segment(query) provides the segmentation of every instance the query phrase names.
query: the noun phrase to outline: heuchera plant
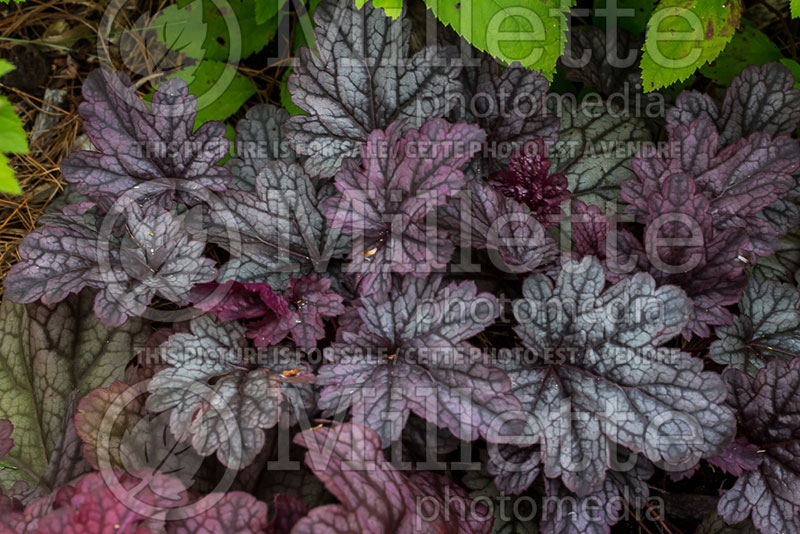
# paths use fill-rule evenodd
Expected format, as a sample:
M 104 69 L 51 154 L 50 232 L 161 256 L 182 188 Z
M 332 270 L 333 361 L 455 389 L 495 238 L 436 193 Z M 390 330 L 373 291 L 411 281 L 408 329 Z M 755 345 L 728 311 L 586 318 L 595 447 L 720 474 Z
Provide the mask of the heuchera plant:
M 315 8 L 314 46 L 301 48 L 288 87 L 301 116 L 267 104 L 254 105 L 238 123 L 232 158 L 222 123 L 195 125 L 197 99 L 178 78 L 162 83 L 145 103 L 127 76 L 98 69 L 85 80 L 80 113 L 93 149 L 74 153 L 61 164 L 69 189 L 19 246 L 20 261 L 8 273 L 0 316 L 0 532 L 329 534 L 542 532 L 546 534 L 608 534 L 624 513 L 643 509 L 662 480 L 707 476 L 721 491 L 716 513 L 703 524 L 741 523 L 764 534 L 800 532 L 800 293 L 795 286 L 752 271 L 786 249 L 781 240 L 800 223 L 800 146 L 793 134 L 800 120 L 800 95 L 788 70 L 779 63 L 747 68 L 734 80 L 720 106 L 706 94 L 684 92 L 666 113 L 666 127 L 608 103 L 598 112 L 587 101 L 552 104 L 545 77 L 518 64 L 502 66 L 487 56 L 463 69 L 447 33 L 436 46 L 413 46 L 411 18 L 391 19 L 374 6 L 324 0 Z M 592 61 L 569 70 L 567 78 L 610 96 L 620 84 L 641 81 L 638 68 L 615 70 L 601 50 L 603 33 L 584 29 L 573 36 Z M 527 518 L 507 517 L 499 507 L 532 499 L 542 505 Z M 634 156 L 613 147 L 646 143 Z M 667 148 L 657 149 L 654 134 L 667 136 Z

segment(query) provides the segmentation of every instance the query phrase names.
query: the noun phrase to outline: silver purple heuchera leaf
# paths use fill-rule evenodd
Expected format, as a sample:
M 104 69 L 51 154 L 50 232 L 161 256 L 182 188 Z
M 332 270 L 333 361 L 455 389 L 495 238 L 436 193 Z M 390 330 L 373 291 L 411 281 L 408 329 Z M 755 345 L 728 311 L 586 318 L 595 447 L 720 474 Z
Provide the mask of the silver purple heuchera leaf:
M 719 232 L 729 228 L 742 228 L 748 233 L 751 250 L 759 256 L 768 256 L 776 249 L 779 234 L 798 223 L 796 206 L 781 198 L 795 187 L 795 179 L 792 175 L 800 166 L 800 146 L 797 141 L 787 136 L 772 137 L 767 132 L 756 132 L 724 148 L 720 144 L 716 127 L 708 119 L 699 119 L 687 124 L 674 127 L 670 136 L 669 152 L 663 153 L 641 152 L 632 162 L 637 177 L 622 184 L 620 194 L 630 204 L 625 211 L 641 219 L 646 217 L 648 201 L 660 188 L 668 177 L 676 173 L 685 173 L 694 178 L 697 188 L 709 201 L 714 228 Z
M 485 362 L 485 357 L 479 349 L 464 342 L 492 323 L 500 311 L 496 298 L 488 293 L 478 293 L 473 282 L 441 286 L 441 276 L 435 275 L 422 279 L 411 277 L 397 277 L 390 292 L 362 297 L 357 307 L 358 319 L 351 319 L 346 328 L 340 324 L 336 340 L 325 354 L 325 364 L 319 369 L 318 382 L 323 387 L 318 404 L 328 415 L 351 411 L 353 421 L 375 430 L 386 447 L 398 438 L 411 412 L 467 441 L 489 436 L 490 425 L 500 414 L 518 408 L 518 403 L 508 392 L 511 385 L 504 373 Z
M 715 362 L 737 368 L 752 376 L 769 361 L 776 358 L 787 360 L 800 356 L 800 294 L 796 287 L 770 280 L 759 282 L 750 278 L 739 305 L 741 314 L 734 316 L 732 325 L 716 327 L 716 332 L 718 339 L 711 344 L 709 355 Z
M 646 481 L 653 475 L 653 467 L 645 460 L 640 458 L 633 466 L 621 466 L 620 470 L 610 470 L 607 474 L 605 481 L 592 493 L 584 497 L 575 498 L 566 486 L 558 479 L 545 478 L 546 497 L 540 526 L 542 534 L 610 534 L 612 526 L 616 524 L 623 515 L 623 506 L 633 509 L 638 509 L 644 506 L 649 496 L 649 488 Z
M 289 146 L 283 134 L 283 126 L 290 114 L 283 108 L 277 108 L 269 104 L 261 104 L 249 108 L 244 118 L 237 123 L 235 143 L 236 156 L 231 158 L 225 165 L 231 170 L 232 178 L 228 188 L 255 193 L 255 184 L 257 175 L 269 161 L 280 160 L 288 164 L 296 161 L 296 156 Z
M 709 338 L 711 326 L 732 324 L 733 316 L 727 306 L 738 303 L 747 280 L 745 268 L 749 262 L 749 241 L 745 229 L 737 227 L 715 230 L 713 223 L 711 202 L 700 192 L 691 176 L 681 173 L 674 173 L 665 178 L 658 189 L 650 194 L 647 203 L 643 244 L 626 229 L 609 233 L 606 244 L 608 275 L 613 282 L 637 270 L 649 272 L 659 284 L 673 284 L 682 288 L 691 299 L 689 320 L 683 331 L 684 338 L 689 339 L 694 335 Z
M 488 250 L 490 258 L 495 266 L 507 272 L 530 272 L 539 270 L 554 262 L 558 252 L 556 242 L 546 234 L 545 228 L 527 206 L 507 197 L 482 179 L 471 179 L 463 191 L 450 199 L 447 205 L 441 207 L 439 211 L 440 227 L 446 229 L 457 246 L 482 250 Z
M 307 371 L 299 353 L 287 347 L 275 347 L 269 352 L 258 352 L 253 359 L 246 349 L 244 327 L 236 322 L 217 322 L 212 315 L 204 315 L 191 322 L 191 333 L 173 334 L 160 348 L 160 356 L 171 366 L 156 373 L 147 387 L 151 394 L 147 401 L 147 409 L 156 412 L 170 411 L 170 429 L 178 441 L 189 441 L 198 453 L 205 456 L 213 454 L 226 466 L 238 470 L 252 462 L 265 443 L 264 431 L 278 424 L 292 424 L 296 410 L 304 410 L 313 404 L 314 396 L 310 383 L 314 381 Z
M 670 133 L 681 124 L 685 126 L 702 117 L 713 122 L 720 132 L 719 144 L 721 149 L 756 132 L 761 132 L 771 136 L 788 135 L 795 131 L 800 123 L 800 90 L 796 89 L 794 76 L 788 68 L 779 63 L 768 63 L 760 66 L 751 65 L 744 68 L 739 76 L 734 78 L 727 92 L 720 110 L 710 96 L 696 91 L 685 91 L 676 99 L 675 106 L 667 112 L 667 128 Z
M 613 112 L 605 106 L 587 101 L 576 105 L 569 99 L 559 99 L 549 102 L 549 111 L 562 118 L 559 139 L 550 155 L 553 162 L 552 172 L 566 174 L 572 198 L 590 204 L 594 204 L 605 210 L 607 204 L 613 205 L 619 201 L 619 187 L 621 182 L 635 177 L 631 164 L 630 147 L 649 142 L 651 138 L 643 120 L 623 113 Z
M 268 283 L 275 291 L 283 291 L 287 286 L 290 275 L 299 276 L 316 270 L 324 271 L 330 258 L 346 249 L 337 232 L 331 230 L 322 212 L 322 201 L 325 197 L 320 193 L 299 164 L 273 160 L 266 163 L 256 177 L 254 193 L 230 190 L 218 196 L 228 215 L 209 229 L 211 240 L 229 251 L 232 257 L 222 268 L 221 281 L 234 280 L 240 282 Z
M 185 219 L 155 204 L 143 208 L 130 202 L 114 206 L 114 212 L 97 221 L 86 203 L 67 207 L 58 215 L 47 215 L 46 226 L 29 234 L 20 245 L 21 261 L 12 268 L 5 283 L 7 297 L 15 302 L 28 303 L 41 299 L 45 304 L 53 304 L 86 287 L 98 289 L 94 307 L 95 313 L 106 326 L 120 326 L 130 317 L 142 315 L 155 295 L 180 304 L 187 304 L 189 292 L 195 284 L 213 280 L 217 273 L 213 260 L 203 257 L 204 242 L 194 238 L 185 225 Z M 124 233 L 121 239 L 113 235 L 117 225 L 123 225 Z
M 334 183 L 339 195 L 329 197 L 326 203 L 326 215 L 332 227 L 354 238 L 346 271 L 357 276 L 360 293 L 386 292 L 393 273 L 424 276 L 447 265 L 454 248 L 447 235 L 435 222 L 436 208 L 444 204 L 450 196 L 463 189 L 467 181 L 461 169 L 480 148 L 485 136 L 481 129 L 473 125 L 449 123 L 442 118 L 425 122 L 419 129 L 412 129 L 403 134 L 403 122 L 395 122 L 384 131 L 376 130 L 370 134 L 363 149 L 360 166 L 351 160 L 345 162 Z
M 673 286 L 657 287 L 650 275 L 638 273 L 604 290 L 606 277 L 599 260 L 588 256 L 580 262 L 566 262 L 555 284 L 545 275 L 535 274 L 526 279 L 523 288 L 524 299 L 515 303 L 514 310 L 519 325 L 514 329 L 537 360 L 498 359 L 497 365 L 508 373 L 513 385 L 512 391 L 522 403 L 530 442 L 540 442 L 544 475 L 551 478 L 560 477 L 569 489 L 584 497 L 596 490 L 606 477 L 610 451 L 618 444 L 666 466 L 684 466 L 718 453 L 732 438 L 736 426 L 731 412 L 724 407 L 725 387 L 717 374 L 702 371 L 702 361 L 678 350 L 661 346 L 679 334 L 689 319 L 690 303 L 683 291 Z M 691 439 L 675 439 L 691 432 Z
M 758 447 L 762 460 L 755 469 L 743 472 L 732 487 L 723 493 L 717 507 L 718 514 L 729 524 L 739 523 L 750 517 L 760 534 L 777 534 L 800 531 L 800 416 L 797 411 L 800 404 L 800 358 L 795 358 L 790 362 L 780 359 L 772 359 L 751 379 L 744 372 L 731 368 L 723 374 L 728 387 L 728 403 L 736 412 L 740 433 L 751 443 Z
M 182 192 L 181 199 L 191 204 L 193 195 L 201 195 L 203 190 L 222 191 L 230 179 L 229 169 L 215 164 L 228 152 L 229 142 L 225 137 L 225 125 L 215 121 L 207 122 L 194 132 L 197 98 L 189 93 L 186 83 L 176 77 L 160 85 L 153 95 L 150 108 L 139 98 L 127 75 L 97 69 L 89 75 L 83 85 L 84 102 L 78 107 L 89 138 L 98 151 L 78 151 L 65 158 L 61 168 L 66 180 L 77 184 L 78 192 L 92 197 L 115 199 L 137 186 L 143 187 L 142 195 L 165 206 L 170 206 L 176 195 L 176 189 Z
M 444 476 L 427 472 L 405 473 L 396 469 L 384 458 L 381 439 L 375 432 L 360 425 L 346 423 L 305 431 L 295 438 L 295 442 L 307 448 L 305 463 L 338 499 L 340 504 L 316 507 L 296 524 L 292 534 L 371 534 L 383 532 L 398 534 L 416 534 L 420 532 L 439 532 L 451 534 L 489 534 L 492 530 L 491 515 L 483 504 L 473 503 L 464 490 Z M 433 514 L 430 505 L 434 504 L 439 513 Z
M 451 121 L 477 123 L 487 134 L 486 150 L 482 159 L 486 172 L 496 170 L 497 164 L 506 162 L 513 151 L 521 149 L 526 142 L 541 138 L 548 147 L 554 146 L 557 141 L 560 122 L 557 116 L 546 111 L 545 104 L 549 85 L 547 79 L 538 72 L 522 67 L 517 61 L 501 69 L 496 60 L 485 54 L 478 69 L 465 69 L 463 77 L 465 81 L 464 108 L 455 107 L 449 116 Z
M 323 0 L 314 11 L 316 50 L 304 46 L 298 50 L 298 64 L 289 79 L 288 88 L 294 103 L 310 114 L 291 117 L 285 125 L 286 134 L 298 154 L 308 157 L 304 165 L 310 175 L 332 177 L 346 158 L 358 158 L 362 145 L 371 131 L 388 127 L 395 120 L 407 119 L 409 127 L 418 127 L 427 119 L 445 115 L 453 104 L 453 99 L 447 96 L 462 94 L 462 85 L 457 79 L 461 68 L 453 65 L 458 55 L 456 49 L 427 47 L 408 58 L 411 23 L 402 15 L 393 20 L 368 3 L 358 10 L 353 3 Z

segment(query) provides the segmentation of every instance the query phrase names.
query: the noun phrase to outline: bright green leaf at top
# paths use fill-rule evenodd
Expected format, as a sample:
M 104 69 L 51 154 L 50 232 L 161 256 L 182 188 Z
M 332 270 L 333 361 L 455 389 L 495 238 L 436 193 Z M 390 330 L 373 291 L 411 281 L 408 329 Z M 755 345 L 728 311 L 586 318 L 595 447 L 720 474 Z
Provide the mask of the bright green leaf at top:
M 677 81 L 684 80 L 703 65 L 715 59 L 733 37 L 741 19 L 742 7 L 740 0 L 662 0 L 649 22 L 641 65 L 644 90 L 648 92 L 668 86 Z
M 9 419 L 14 427 L 13 433 L 14 447 L 2 462 L 16 469 L 0 469 L 0 489 L 7 491 L 15 481 L 22 480 L 35 487 L 38 478 L 59 477 L 70 479 L 70 470 L 76 466 L 73 456 L 80 458 L 80 442 L 74 436 L 70 443 L 67 425 L 72 424 L 72 410 L 75 402 L 96 387 L 106 386 L 116 379 L 122 379 L 125 367 L 149 336 L 146 325 L 140 319 L 129 319 L 122 327 L 109 329 L 100 324 L 93 312 L 93 293 L 83 292 L 51 307 L 36 303 L 25 306 L 4 301 L 0 310 L 0 419 Z M 61 472 L 52 473 L 54 465 Z
M 489 54 L 506 63 L 518 61 L 525 67 L 540 71 L 551 81 L 557 60 L 564 50 L 567 26 L 566 13 L 571 6 L 575 4 L 574 0 L 426 0 L 426 4 L 442 22 L 450 26 L 476 48 Z
M 791 14 L 793 18 L 800 18 L 800 0 L 791 0 Z
M 644 34 L 648 22 L 655 8 L 657 0 L 618 0 L 610 2 L 612 5 L 616 5 L 616 9 L 610 6 L 608 0 L 596 0 L 594 3 L 594 13 L 596 20 L 595 25 L 607 31 L 605 24 L 607 24 L 606 19 L 612 21 L 616 20 L 617 27 L 622 28 L 632 33 L 640 35 Z
M 177 4 L 180 8 L 191 5 L 193 9 L 202 10 L 203 20 L 207 25 L 207 34 L 203 44 L 204 51 L 202 59 L 237 62 L 263 49 L 275 36 L 285 0 L 228 0 L 220 3 L 222 7 L 218 7 L 214 0 L 179 0 Z M 271 12 L 275 12 L 275 16 L 269 17 L 262 23 L 258 23 L 259 17 L 267 16 Z M 257 7 L 258 1 L 267 3 Z
M 373 6 L 376 8 L 383 9 L 386 16 L 394 19 L 401 15 L 403 6 L 403 0 L 372 0 Z M 356 7 L 360 9 L 365 5 L 368 0 L 355 0 Z
M 261 25 L 277 17 L 283 5 L 285 4 L 286 0 L 252 0 L 255 4 L 255 20 L 256 24 Z
M 742 20 L 742 25 L 723 52 L 714 61 L 700 69 L 700 73 L 719 84 L 728 86 L 734 77 L 738 76 L 747 65 L 762 65 L 768 62 L 779 61 L 783 56 L 778 47 L 762 32 L 757 29 L 747 20 Z
M 173 4 L 161 11 L 153 24 L 157 32 L 158 39 L 171 50 L 184 54 L 200 61 L 186 60 L 168 78 L 177 76 L 187 82 L 190 93 L 198 96 L 198 111 L 195 122 L 195 128 L 210 120 L 224 120 L 237 111 L 256 91 L 255 86 L 233 66 L 221 61 L 205 59 L 205 42 L 208 32 L 208 23 L 204 22 L 204 14 L 199 1 L 182 7 Z
M 18 194 L 22 192 L 7 159 L 4 154 L 11 153 L 19 154 L 28 152 L 27 138 L 21 121 L 16 115 L 10 102 L 0 95 L 0 192 Z M 6 61 L 0 59 L 0 77 L 14 69 L 13 65 Z

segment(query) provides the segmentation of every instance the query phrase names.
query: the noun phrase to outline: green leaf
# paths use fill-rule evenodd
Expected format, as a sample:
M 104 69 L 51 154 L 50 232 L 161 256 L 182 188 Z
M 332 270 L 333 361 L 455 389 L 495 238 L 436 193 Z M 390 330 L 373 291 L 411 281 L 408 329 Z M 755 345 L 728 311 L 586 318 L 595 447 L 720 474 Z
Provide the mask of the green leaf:
M 0 469 L 0 489 L 7 491 L 15 481 L 22 480 L 34 487 L 52 464 L 63 468 L 63 456 L 74 453 L 79 440 L 69 440 L 66 434 L 76 399 L 85 395 L 94 388 L 109 385 L 111 381 L 122 377 L 126 365 L 147 339 L 148 333 L 144 322 L 133 318 L 119 328 L 109 329 L 101 325 L 93 313 L 93 293 L 83 292 L 51 307 L 38 303 L 23 306 L 5 300 L 0 308 L 0 418 L 8 418 L 14 426 L 14 447 L 4 461 L 17 469 Z
M 373 6 L 379 9 L 383 9 L 386 16 L 394 19 L 400 16 L 403 8 L 403 0 L 372 0 Z M 366 4 L 367 0 L 355 0 L 356 7 L 360 9 Z
M 190 93 L 198 96 L 198 111 L 195 122 L 195 128 L 210 120 L 224 120 L 237 112 L 248 99 L 255 94 L 256 88 L 252 81 L 240 73 L 232 66 L 222 62 L 207 60 L 200 62 L 192 72 L 182 71 L 176 75 L 188 82 Z
M 800 18 L 800 0 L 791 0 L 791 4 L 790 6 L 791 10 L 791 14 L 793 18 Z
M 518 61 L 525 67 L 541 71 L 551 81 L 557 60 L 564 50 L 567 23 L 561 0 L 492 0 L 425 0 L 426 4 L 443 23 L 450 26 L 476 48 L 489 54 L 506 63 Z M 565 5 L 573 6 L 576 0 L 569 0 Z
M 644 53 L 641 63 L 644 91 L 648 92 L 668 86 L 675 82 L 684 80 L 700 67 L 716 58 L 732 38 L 741 19 L 742 7 L 740 0 L 715 1 L 701 0 L 662 0 L 648 23 L 647 35 L 644 47 Z
M 786 58 L 781 58 L 779 61 L 791 71 L 794 77 L 796 82 L 794 86 L 796 89 L 800 89 L 800 63 L 794 60 Z
M 205 54 L 204 41 L 208 34 L 208 23 L 204 22 L 204 13 L 198 1 L 182 8 L 177 5 L 170 6 L 161 11 L 154 22 L 159 40 L 172 50 L 184 54 L 199 61 L 186 61 L 168 78 L 179 77 L 188 83 L 190 92 L 198 97 L 198 112 L 195 123 L 195 128 L 210 120 L 224 120 L 236 112 L 256 91 L 254 84 L 246 77 L 237 71 L 235 67 L 224 62 L 204 59 Z M 277 5 L 276 0 L 270 0 L 273 4 Z
M 0 153 L 0 191 L 13 194 L 21 194 L 22 192 L 20 187 L 9 164 L 8 160 L 4 154 Z
M 207 24 L 208 32 L 203 45 L 205 50 L 203 59 L 237 62 L 264 48 L 273 38 L 277 30 L 279 21 L 283 12 L 261 23 L 257 22 L 256 3 L 251 0 L 228 0 L 223 6 L 223 11 L 219 8 L 214 0 L 180 0 L 177 5 L 181 7 L 189 5 L 202 7 L 203 21 Z M 281 10 L 287 0 L 264 0 L 268 2 L 277 2 L 276 14 Z
M 702 67 L 700 73 L 721 85 L 728 86 L 734 77 L 738 76 L 747 65 L 762 65 L 767 62 L 778 61 L 783 57 L 778 47 L 762 32 L 757 29 L 747 20 L 743 20 L 740 30 L 736 32 L 731 41 L 718 58 L 711 63 Z
M 274 18 L 276 18 L 280 11 L 286 0 L 254 0 L 255 6 L 255 21 L 257 25 L 262 25 Z
M 28 148 L 27 141 L 21 120 L 16 115 L 10 102 L 0 95 L 0 152 L 5 153 L 28 153 Z
M 28 153 L 27 138 L 21 121 L 16 115 L 10 102 L 0 95 L 0 192 L 15 194 L 21 194 L 21 190 L 7 159 L 4 154 L 11 153 Z M 0 58 L 0 77 L 16 68 L 12 64 Z
M 609 8 L 607 0 L 597 0 L 594 4 L 596 18 L 616 20 L 617 26 L 637 35 L 644 34 L 648 22 L 655 8 L 657 0 L 618 0 L 616 2 L 611 2 L 612 6 L 616 5 L 616 9 Z M 595 25 L 606 30 L 605 21 L 595 24 Z M 609 9 L 611 9 L 611 12 L 604 12 Z M 616 18 L 613 17 L 616 12 Z

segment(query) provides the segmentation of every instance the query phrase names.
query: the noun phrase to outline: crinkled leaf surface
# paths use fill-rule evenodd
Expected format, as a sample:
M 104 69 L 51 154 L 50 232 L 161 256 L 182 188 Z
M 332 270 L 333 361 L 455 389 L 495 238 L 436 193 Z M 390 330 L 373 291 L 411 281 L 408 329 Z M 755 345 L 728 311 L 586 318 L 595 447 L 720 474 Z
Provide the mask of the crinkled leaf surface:
M 95 313 L 105 325 L 120 326 L 130 317 L 143 315 L 155 295 L 177 303 L 187 304 L 189 292 L 195 284 L 212 280 L 217 276 L 214 261 L 203 256 L 205 242 L 195 238 L 184 217 L 179 217 L 157 205 L 142 208 L 132 202 L 118 205 L 100 221 L 96 221 L 92 211 L 86 212 L 88 203 L 65 207 L 61 214 L 48 216 L 44 227 L 29 234 L 20 245 L 21 261 L 14 265 L 6 280 L 6 296 L 14 302 L 29 303 L 40 299 L 47 304 L 56 303 L 88 286 L 99 290 L 95 300 Z M 113 225 L 124 223 L 125 233 L 121 240 L 113 236 Z
M 241 492 L 228 492 L 213 507 L 200 514 L 178 522 L 171 522 L 167 524 L 167 534 L 265 534 L 269 525 L 267 504 L 256 499 L 251 495 Z
M 483 505 L 475 505 L 462 489 L 443 476 L 426 472 L 405 473 L 397 470 L 384 458 L 380 436 L 367 428 L 355 424 L 347 423 L 303 432 L 295 438 L 296 442 L 308 448 L 306 463 L 341 503 L 315 508 L 294 527 L 293 534 L 371 534 L 377 532 L 392 532 L 398 534 L 416 534 L 422 526 L 426 532 L 439 532 L 451 534 L 491 533 L 491 522 Z M 442 513 L 431 517 L 424 501 L 432 501 Z M 471 507 L 476 510 L 476 514 L 458 514 L 457 510 Z
M 237 124 L 235 142 L 236 156 L 230 159 L 226 164 L 233 176 L 229 188 L 255 193 L 256 177 L 261 170 L 271 160 L 281 160 L 287 163 L 293 163 L 296 158 L 294 152 L 290 149 L 282 131 L 283 125 L 290 115 L 286 110 L 267 104 L 261 104 L 249 108 L 244 119 L 240 120 Z
M 789 362 L 781 359 L 773 359 L 751 379 L 744 373 L 736 369 L 727 370 L 724 376 L 728 386 L 728 403 L 736 413 L 740 431 L 750 442 L 758 446 L 763 458 L 757 469 L 745 472 L 736 481 L 734 485 L 722 495 L 717 508 L 719 514 L 728 524 L 738 523 L 750 517 L 761 534 L 775 534 L 800 531 L 800 400 L 800 357 Z
M 170 411 L 170 429 L 178 441 L 190 440 L 196 451 L 205 456 L 215 453 L 222 464 L 238 470 L 251 463 L 265 443 L 264 431 L 278 424 L 283 416 L 290 422 L 295 410 L 301 410 L 313 403 L 313 395 L 298 353 L 288 348 L 258 355 L 268 366 L 256 366 L 244 349 L 244 327 L 235 322 L 219 323 L 210 315 L 204 315 L 191 321 L 191 333 L 173 334 L 161 347 L 161 354 L 170 367 L 158 372 L 147 386 L 151 394 L 146 405 L 149 410 L 157 412 Z
M 9 419 L 0 419 L 0 460 L 13 448 L 14 442 L 12 438 L 13 429 L 13 425 Z
M 358 158 L 362 144 L 373 130 L 386 128 L 397 119 L 408 119 L 409 126 L 419 127 L 425 119 L 444 115 L 454 103 L 444 95 L 460 94 L 462 87 L 457 78 L 461 68 L 449 65 L 457 54 L 454 49 L 425 48 L 408 59 L 408 43 L 411 25 L 402 15 L 394 20 L 369 4 L 358 10 L 353 3 L 323 0 L 314 12 L 316 52 L 304 46 L 298 52 L 298 63 L 288 83 L 293 102 L 310 114 L 291 117 L 286 124 L 286 134 L 297 153 L 308 157 L 304 165 L 310 175 L 334 176 L 345 158 Z
M 231 217 L 210 231 L 212 239 L 231 251 L 231 259 L 223 268 L 221 281 L 264 282 L 279 292 L 287 287 L 290 275 L 298 276 L 313 270 L 324 270 L 330 257 L 342 249 L 338 232 L 331 231 L 322 212 L 321 204 L 326 195 L 317 189 L 299 164 L 276 160 L 267 162 L 256 177 L 255 193 L 228 191 L 219 197 Z
M 214 165 L 228 152 L 229 142 L 225 137 L 225 126 L 217 122 L 207 122 L 194 132 L 196 97 L 188 93 L 186 83 L 176 78 L 162 84 L 154 94 L 149 108 L 138 96 L 126 75 L 97 70 L 88 77 L 83 86 L 84 101 L 79 108 L 87 134 L 98 151 L 78 151 L 65 158 L 61 165 L 65 180 L 78 184 L 78 192 L 94 197 L 116 198 L 135 187 L 150 182 L 140 195 L 169 205 L 175 196 L 175 188 L 179 186 L 189 200 L 203 190 L 222 191 L 230 179 L 230 173 L 225 167 Z
M 718 108 L 710 96 L 696 91 L 685 91 L 676 99 L 675 107 L 667 112 L 667 127 L 670 131 L 679 125 L 687 125 L 698 118 L 705 117 L 712 120 L 717 126 L 720 133 L 719 141 L 720 149 L 756 132 L 762 132 L 772 135 L 788 135 L 795 131 L 800 120 L 800 90 L 794 89 L 795 79 L 790 70 L 779 63 L 768 63 L 761 66 L 752 65 L 745 68 L 732 82 L 726 93 L 721 109 Z
M 330 197 L 326 207 L 326 215 L 333 227 L 354 238 L 347 271 L 358 275 L 360 292 L 365 293 L 386 292 L 392 273 L 425 276 L 433 270 L 446 267 L 454 248 L 445 234 L 431 219 L 436 207 L 444 204 L 449 196 L 464 188 L 467 179 L 461 169 L 480 148 L 485 136 L 481 128 L 463 123 L 451 124 L 442 118 L 425 122 L 420 128 L 402 133 L 403 122 L 395 122 L 384 131 L 378 130 L 370 134 L 364 149 L 360 167 L 351 161 L 345 163 L 334 184 L 340 195 Z
M 758 281 L 773 280 L 781 282 L 796 283 L 795 275 L 800 269 L 800 230 L 796 229 L 791 229 L 787 234 L 779 238 L 776 250 L 773 255 L 763 258 L 758 258 L 757 264 L 750 269 L 751 276 Z
M 539 72 L 522 67 L 518 62 L 501 69 L 496 61 L 488 57 L 483 57 L 479 69 L 464 70 L 465 101 L 469 103 L 462 109 L 455 107 L 449 118 L 456 123 L 462 121 L 476 123 L 487 133 L 487 153 L 493 157 L 484 159 L 485 171 L 495 170 L 494 161 L 505 162 L 514 149 L 521 149 L 526 142 L 541 138 L 549 148 L 557 142 L 560 122 L 556 115 L 546 112 L 545 105 L 549 83 Z
M 644 505 L 649 495 L 649 489 L 646 481 L 652 476 L 653 470 L 646 460 L 640 460 L 637 464 L 622 471 L 609 471 L 605 480 L 596 491 L 582 498 L 576 498 L 559 479 L 545 478 L 546 499 L 540 526 L 541 534 L 609 534 L 612 526 L 618 522 L 623 515 L 623 505 L 628 508 L 637 509 Z
M 28 472 L 40 477 L 44 475 L 49 463 L 59 463 L 59 457 L 79 457 L 79 439 L 68 440 L 71 412 L 74 396 L 82 397 L 94 388 L 107 385 L 115 378 L 121 378 L 126 365 L 148 336 L 146 326 L 136 318 L 117 328 L 105 328 L 92 313 L 92 294 L 84 292 L 51 307 L 42 304 L 18 305 L 5 300 L 0 311 L 2 330 L 0 341 L 0 417 L 10 419 L 14 426 L 14 447 L 5 461 L 25 468 L 16 470 L 0 469 L 0 486 L 7 491 L 15 480 L 24 480 L 34 485 L 39 481 L 29 479 Z M 68 476 L 78 465 L 64 465 L 59 476 Z
M 465 189 L 440 209 L 441 226 L 449 231 L 455 243 L 463 248 L 487 249 L 494 265 L 509 272 L 529 272 L 537 270 L 552 262 L 558 253 L 555 241 L 546 235 L 544 227 L 532 213 L 529 207 L 505 196 L 497 189 L 480 179 L 472 179 Z
M 709 200 L 715 230 L 720 231 L 734 226 L 747 231 L 753 252 L 760 256 L 770 255 L 777 245 L 779 231 L 797 224 L 797 209 L 789 203 L 776 204 L 784 195 L 795 187 L 795 180 L 792 175 L 800 166 L 800 147 L 796 141 L 786 136 L 773 137 L 766 132 L 756 132 L 721 149 L 716 126 L 706 118 L 700 118 L 686 125 L 675 126 L 670 133 L 670 152 L 654 154 L 643 151 L 634 159 L 633 166 L 637 177 L 622 184 L 621 196 L 632 205 L 626 210 L 642 218 L 647 212 L 647 204 L 667 177 L 675 173 L 683 172 L 693 177 L 699 191 Z M 765 213 L 768 207 L 773 207 L 772 211 Z
M 756 469 L 764 458 L 757 445 L 748 442 L 746 438 L 739 437 L 732 442 L 718 455 L 708 459 L 709 463 L 719 468 L 725 473 L 729 473 L 738 477 L 744 472 Z
M 439 275 L 420 279 L 407 276 L 395 282 L 390 292 L 361 298 L 358 309 L 359 319 L 346 327 L 340 325 L 336 341 L 325 354 L 326 362 L 319 370 L 318 381 L 323 387 L 318 405 L 330 414 L 350 410 L 354 421 L 376 431 L 385 446 L 398 439 L 411 411 L 466 441 L 486 436 L 490 423 L 502 413 L 518 406 L 514 398 L 507 394 L 511 384 L 501 371 L 484 363 L 480 350 L 464 342 L 492 323 L 499 312 L 497 301 L 492 295 L 478 292 L 473 282 L 442 286 Z M 476 313 L 464 313 L 464 303 L 470 303 Z
M 717 232 L 713 226 L 711 203 L 698 189 L 693 179 L 688 174 L 674 173 L 665 178 L 659 190 L 652 193 L 648 200 L 643 244 L 627 230 L 612 233 L 616 245 L 607 247 L 614 263 L 608 274 L 615 279 L 630 274 L 634 268 L 647 271 L 661 284 L 675 284 L 685 290 L 692 303 L 690 319 L 682 332 L 687 340 L 693 335 L 709 337 L 711 325 L 727 325 L 732 323 L 733 317 L 727 306 L 737 303 L 741 298 L 746 279 L 745 268 L 751 246 L 744 228 L 734 226 Z
M 620 444 L 653 460 L 672 465 L 693 464 L 701 457 L 714 456 L 733 436 L 735 426 L 732 414 L 723 406 L 725 387 L 717 374 L 702 371 L 702 362 L 678 350 L 661 346 L 681 332 L 689 317 L 689 302 L 684 292 L 673 286 L 656 287 L 653 277 L 640 273 L 625 279 L 604 291 L 605 275 L 599 260 L 589 257 L 579 262 L 566 262 L 555 284 L 543 275 L 533 274 L 523 283 L 524 300 L 515 307 L 516 331 L 525 346 L 540 358 L 536 364 L 502 358 L 497 364 L 507 372 L 513 384 L 512 390 L 524 407 L 534 439 L 541 443 L 545 476 L 560 477 L 567 487 L 582 497 L 592 493 L 605 478 L 610 444 Z M 674 439 L 691 429 L 695 432 L 691 440 Z M 663 424 L 654 433 L 651 422 L 665 418 Z
M 644 47 L 644 53 L 641 64 L 645 92 L 668 86 L 677 81 L 683 81 L 701 66 L 715 59 L 730 41 L 740 23 L 743 8 L 741 1 L 734 1 L 718 3 L 699 0 L 662 0 L 648 23 L 647 36 Z
M 717 327 L 716 332 L 719 339 L 713 342 L 710 348 L 710 357 L 716 362 L 743 370 L 752 376 L 769 361 L 776 358 L 790 360 L 800 355 L 800 294 L 795 286 L 768 280 L 761 282 L 750 279 L 739 304 L 741 313 L 733 318 L 733 325 Z
M 650 141 L 650 135 L 642 120 L 622 113 L 611 114 L 606 107 L 584 102 L 576 106 L 569 100 L 559 101 L 561 108 L 557 113 L 561 118 L 561 128 L 558 142 L 552 155 L 553 163 L 552 171 L 566 175 L 573 198 L 589 204 L 595 204 L 603 208 L 609 203 L 618 202 L 620 183 L 635 176 L 631 167 L 629 144 Z

